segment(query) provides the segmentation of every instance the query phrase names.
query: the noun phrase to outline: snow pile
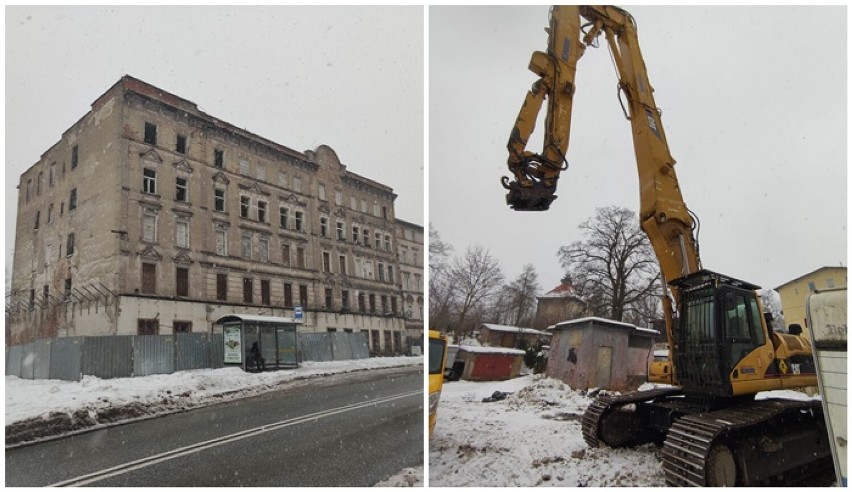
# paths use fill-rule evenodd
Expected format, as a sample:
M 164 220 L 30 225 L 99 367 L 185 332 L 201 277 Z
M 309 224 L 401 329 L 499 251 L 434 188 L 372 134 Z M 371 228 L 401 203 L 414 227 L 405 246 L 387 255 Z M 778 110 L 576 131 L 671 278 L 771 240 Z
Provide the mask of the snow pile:
M 248 373 L 237 367 L 184 371 L 168 374 L 129 378 L 103 379 L 87 376 L 78 382 L 54 380 L 30 380 L 9 376 L 5 377 L 6 445 L 131 419 L 185 410 L 217 402 L 252 396 L 303 380 L 329 375 L 365 370 L 420 365 L 424 362 L 422 357 L 383 357 L 356 360 L 325 362 L 304 362 L 297 369 L 254 373 Z
M 632 449 L 588 448 L 582 437 L 580 418 L 592 399 L 584 392 L 574 391 L 560 381 L 536 376 L 525 376 L 514 380 L 499 382 L 479 382 L 461 381 L 444 384 L 439 406 L 437 427 L 430 441 L 430 486 L 462 487 L 467 486 L 550 486 L 565 487 L 588 486 L 664 486 L 664 481 L 658 449 L 650 445 Z M 487 403 L 481 402 L 496 391 L 512 393 L 505 400 Z
M 423 472 L 424 467 L 422 465 L 416 467 L 404 469 L 395 475 L 374 485 L 374 487 L 424 487 Z

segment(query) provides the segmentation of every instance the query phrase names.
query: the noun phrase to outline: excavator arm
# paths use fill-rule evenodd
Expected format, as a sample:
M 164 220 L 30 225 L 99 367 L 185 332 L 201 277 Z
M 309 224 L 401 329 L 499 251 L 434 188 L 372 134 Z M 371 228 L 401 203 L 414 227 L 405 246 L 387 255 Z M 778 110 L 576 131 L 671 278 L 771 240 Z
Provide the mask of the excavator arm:
M 672 280 L 700 270 L 698 249 L 692 233 L 695 223 L 683 199 L 661 120 L 639 46 L 635 21 L 627 11 L 611 6 L 553 6 L 551 10 L 547 53 L 534 52 L 529 68 L 540 77 L 527 94 L 514 126 L 507 146 L 509 151 L 508 166 L 515 179 L 503 178 L 503 186 L 508 189 L 507 204 L 515 210 L 547 210 L 554 199 L 559 174 L 566 169 L 576 68 L 587 46 L 593 46 L 602 34 L 610 48 L 619 76 L 618 91 L 627 101 L 621 104 L 631 125 L 640 187 L 640 222 L 656 253 L 665 279 Z M 526 146 L 545 98 L 548 104 L 545 122 L 543 151 L 539 154 L 529 151 Z M 581 30 L 580 17 L 587 21 L 585 34 Z
M 693 234 L 695 223 L 683 199 L 665 133 L 639 46 L 635 19 L 624 10 L 611 6 L 553 6 L 551 10 L 547 53 L 534 52 L 529 67 L 539 78 L 527 94 L 514 126 L 507 146 L 509 151 L 508 166 L 515 179 L 503 178 L 503 186 L 510 191 L 506 197 L 508 205 L 516 210 L 546 211 L 554 199 L 559 174 L 567 168 L 567 157 L 577 63 L 584 53 L 587 46 L 596 46 L 599 37 L 603 36 L 610 49 L 618 74 L 618 93 L 626 118 L 630 121 L 640 188 L 640 225 L 647 235 L 659 261 L 664 283 L 697 272 L 701 267 L 697 244 Z M 526 147 L 544 100 L 547 100 L 543 151 L 539 154 L 529 151 Z M 668 335 L 671 343 L 673 324 L 673 303 L 679 303 L 679 288 L 674 284 L 671 288 L 672 297 L 664 294 L 662 298 Z M 581 18 L 587 22 L 581 25 Z

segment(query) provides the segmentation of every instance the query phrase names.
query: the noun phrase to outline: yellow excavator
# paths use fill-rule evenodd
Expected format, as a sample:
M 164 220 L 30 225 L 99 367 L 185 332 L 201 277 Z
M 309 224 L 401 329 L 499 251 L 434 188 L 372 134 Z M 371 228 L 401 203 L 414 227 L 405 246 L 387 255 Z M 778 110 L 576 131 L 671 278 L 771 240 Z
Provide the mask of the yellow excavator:
M 588 46 L 597 47 L 599 35 L 604 37 L 617 69 L 619 102 L 631 126 L 640 188 L 640 223 L 654 249 L 666 287 L 662 299 L 672 370 L 672 386 L 614 396 L 600 396 L 587 408 L 582 420 L 584 440 L 591 446 L 625 447 L 651 443 L 662 445 L 662 465 L 668 486 L 748 486 L 797 483 L 831 466 L 831 456 L 820 402 L 788 399 L 754 399 L 758 392 L 817 385 L 810 342 L 797 334 L 781 334 L 769 330 L 755 285 L 702 268 L 695 233 L 697 220 L 683 200 L 662 122 L 638 43 L 636 20 L 626 11 L 612 6 L 553 6 L 550 11 L 548 52 L 534 52 L 528 68 L 538 76 L 524 102 L 508 141 L 508 166 L 514 178 L 502 177 L 508 206 L 519 211 L 546 211 L 553 201 L 560 172 L 567 170 L 567 154 L 577 63 Z M 539 154 L 525 149 L 544 101 L 547 100 L 543 150 Z

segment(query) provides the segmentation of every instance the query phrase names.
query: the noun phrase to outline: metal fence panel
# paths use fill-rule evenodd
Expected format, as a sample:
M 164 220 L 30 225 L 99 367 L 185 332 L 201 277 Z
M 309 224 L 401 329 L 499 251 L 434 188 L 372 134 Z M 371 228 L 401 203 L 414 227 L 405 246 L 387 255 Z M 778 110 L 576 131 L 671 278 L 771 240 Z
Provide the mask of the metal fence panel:
M 86 337 L 83 345 L 81 365 L 83 375 L 91 375 L 104 379 L 124 377 L 131 377 L 133 372 L 133 356 L 132 335 L 122 336 L 100 336 Z
M 209 368 L 210 352 L 210 341 L 207 337 L 207 333 L 180 333 L 175 334 L 176 344 L 176 359 L 175 370 L 179 371 L 186 370 Z
M 210 348 L 211 360 L 210 367 L 215 369 L 224 367 L 224 334 L 213 334 L 209 335 L 210 341 Z
M 35 360 L 34 345 L 33 341 L 22 345 L 21 364 L 21 372 L 20 377 L 23 379 L 34 379 L 34 362 Z
M 342 332 L 344 333 L 330 333 L 331 337 L 331 341 L 334 360 L 348 360 L 353 359 L 352 348 L 349 342 L 349 333 Z
M 154 374 L 169 374 L 174 372 L 174 339 L 172 335 L 138 335 L 132 337 L 133 343 L 133 376 L 144 376 Z
M 369 358 L 369 345 L 367 332 L 362 331 L 358 333 L 344 333 L 344 335 L 348 335 L 352 356 L 353 359 L 360 359 Z
M 41 339 L 33 342 L 33 352 L 34 356 L 33 365 L 33 379 L 49 379 L 52 339 Z
M 21 377 L 22 355 L 22 346 L 18 345 L 9 348 L 6 364 L 6 375 L 10 375 L 18 377 Z
M 298 343 L 300 355 L 300 360 L 305 361 L 329 361 L 333 360 L 329 333 L 299 333 L 298 338 Z
M 65 337 L 52 340 L 51 349 L 49 379 L 56 379 L 70 381 L 79 381 L 81 378 L 81 362 L 83 341 L 83 337 Z

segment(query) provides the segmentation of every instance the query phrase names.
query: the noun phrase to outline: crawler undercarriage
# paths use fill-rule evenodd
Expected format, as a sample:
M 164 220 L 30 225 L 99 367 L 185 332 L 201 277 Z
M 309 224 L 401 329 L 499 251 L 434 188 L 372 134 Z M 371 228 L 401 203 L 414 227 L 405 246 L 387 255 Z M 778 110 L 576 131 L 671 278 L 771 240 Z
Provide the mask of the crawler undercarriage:
M 630 447 L 648 443 L 662 444 L 663 468 L 667 486 L 739 486 L 792 485 L 821 474 L 831 467 L 831 455 L 820 403 L 816 401 L 803 401 L 776 399 L 710 400 L 685 396 L 677 387 L 630 393 L 619 396 L 602 396 L 589 406 L 583 418 L 583 437 L 590 446 Z

